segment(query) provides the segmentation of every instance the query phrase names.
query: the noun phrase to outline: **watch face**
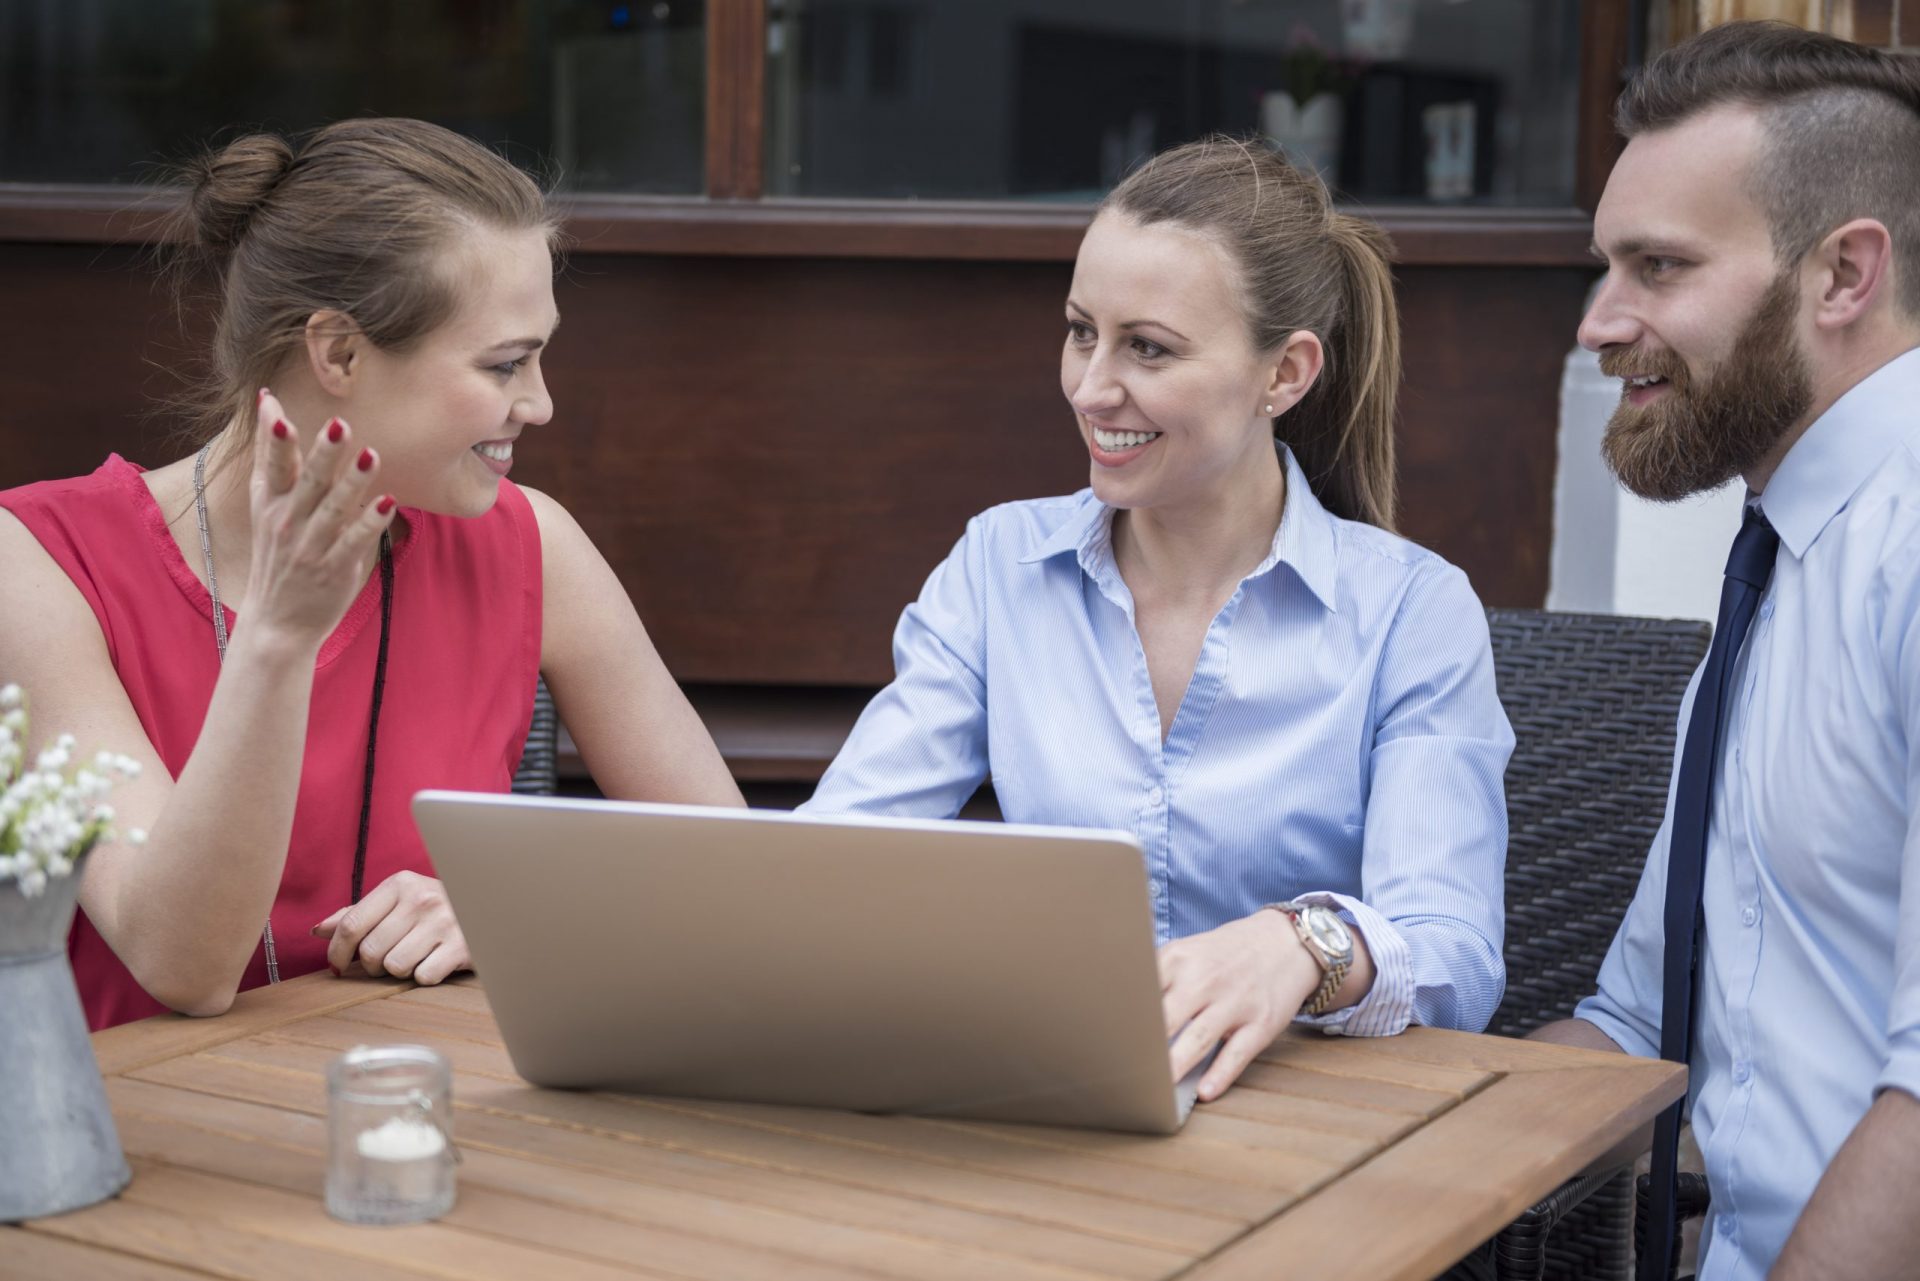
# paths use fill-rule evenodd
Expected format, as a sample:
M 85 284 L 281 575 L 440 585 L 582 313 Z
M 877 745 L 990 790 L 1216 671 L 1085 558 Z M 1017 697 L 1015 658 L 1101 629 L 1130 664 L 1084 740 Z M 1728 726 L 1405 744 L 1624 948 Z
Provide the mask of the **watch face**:
M 1352 941 L 1350 932 L 1345 922 L 1334 912 L 1323 908 L 1309 908 L 1303 915 L 1303 919 L 1314 939 L 1332 956 L 1344 955 L 1351 951 Z

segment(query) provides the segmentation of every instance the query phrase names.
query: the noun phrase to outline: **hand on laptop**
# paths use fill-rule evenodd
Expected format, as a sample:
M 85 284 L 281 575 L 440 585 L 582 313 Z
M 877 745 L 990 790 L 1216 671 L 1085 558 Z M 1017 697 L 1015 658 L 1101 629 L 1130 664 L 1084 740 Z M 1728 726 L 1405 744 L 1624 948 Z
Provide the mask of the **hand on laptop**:
M 338 973 L 358 957 L 368 975 L 410 978 L 423 985 L 435 984 L 471 964 L 467 947 L 440 880 L 403 870 L 380 884 L 356 904 L 340 909 L 312 928 L 314 936 L 330 938 L 327 962 Z
M 1279 912 L 1263 910 L 1208 931 L 1166 944 L 1158 953 L 1173 1077 L 1179 1081 L 1222 1041 L 1220 1052 L 1198 1084 L 1198 1098 L 1204 1102 L 1218 1098 L 1238 1077 L 1248 1064 L 1284 1030 L 1322 981 L 1322 971 L 1301 942 L 1290 922 Z

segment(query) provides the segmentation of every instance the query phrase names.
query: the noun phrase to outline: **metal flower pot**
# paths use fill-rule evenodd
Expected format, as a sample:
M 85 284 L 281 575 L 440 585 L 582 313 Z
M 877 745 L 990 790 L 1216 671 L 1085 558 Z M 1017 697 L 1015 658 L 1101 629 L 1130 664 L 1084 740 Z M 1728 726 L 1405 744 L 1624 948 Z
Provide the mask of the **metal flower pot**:
M 117 1194 L 131 1179 L 110 1111 L 66 951 L 66 943 L 75 908 L 80 868 L 71 875 L 50 880 L 42 894 L 27 898 L 12 880 L 0 881 L 0 1222 L 12 1222 L 74 1210 Z

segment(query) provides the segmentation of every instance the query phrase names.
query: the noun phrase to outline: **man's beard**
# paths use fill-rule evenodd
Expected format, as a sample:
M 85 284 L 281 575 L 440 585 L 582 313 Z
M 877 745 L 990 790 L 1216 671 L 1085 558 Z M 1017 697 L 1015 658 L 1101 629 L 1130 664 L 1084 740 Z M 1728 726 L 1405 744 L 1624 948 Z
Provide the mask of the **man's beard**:
M 1670 502 L 1716 488 L 1760 463 L 1807 411 L 1812 401 L 1811 375 L 1794 333 L 1798 296 L 1795 273 L 1788 269 L 1775 278 L 1735 342 L 1728 357 L 1702 375 L 1697 385 L 1687 365 L 1671 351 L 1614 350 L 1601 354 L 1600 369 L 1610 377 L 1653 374 L 1667 380 L 1668 392 L 1647 406 L 1634 406 L 1623 396 L 1606 429 L 1601 450 L 1608 466 L 1627 489 L 1650 500 Z

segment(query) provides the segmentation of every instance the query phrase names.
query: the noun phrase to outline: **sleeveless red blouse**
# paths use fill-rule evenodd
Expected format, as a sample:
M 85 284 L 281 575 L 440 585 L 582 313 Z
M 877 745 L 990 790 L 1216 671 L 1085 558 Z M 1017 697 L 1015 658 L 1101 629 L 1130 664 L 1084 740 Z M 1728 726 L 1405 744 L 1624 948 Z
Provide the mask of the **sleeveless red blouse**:
M 412 795 L 425 788 L 507 792 L 530 726 L 541 644 L 541 557 L 537 523 L 525 495 L 503 479 L 497 504 L 485 515 L 471 520 L 403 509 L 409 528 L 394 548 L 394 593 L 364 882 L 366 893 L 402 869 L 432 875 L 431 863 L 409 812 Z M 114 454 L 92 475 L 0 491 L 0 504 L 22 521 L 75 584 L 94 611 L 117 673 L 154 749 L 172 776 L 179 777 L 200 733 L 219 669 L 209 593 L 184 560 L 138 467 Z M 311 927 L 349 902 L 380 621 L 380 575 L 375 573 L 318 652 L 299 791 L 282 881 L 270 915 L 283 980 L 324 966 L 327 941 L 310 936 Z M 94 1030 L 162 1012 L 81 912 L 70 935 L 70 957 L 90 1025 Z M 240 987 L 266 983 L 264 951 L 257 943 Z M 81 744 L 87 752 L 126 744 Z M 228 629 L 240 625 L 229 608 Z

